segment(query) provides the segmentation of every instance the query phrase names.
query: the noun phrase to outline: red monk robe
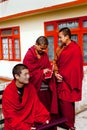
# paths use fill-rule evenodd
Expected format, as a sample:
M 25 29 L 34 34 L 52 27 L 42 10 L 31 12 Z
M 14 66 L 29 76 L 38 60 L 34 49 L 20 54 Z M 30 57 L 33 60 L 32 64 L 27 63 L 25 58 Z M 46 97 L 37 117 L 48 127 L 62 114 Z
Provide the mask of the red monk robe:
M 43 69 L 48 68 L 50 68 L 50 64 L 47 54 L 45 52 L 42 54 L 40 59 L 38 59 L 35 49 L 35 46 L 32 46 L 27 52 L 24 58 L 23 63 L 28 66 L 31 78 L 30 81 L 31 79 L 31 81 L 34 85 L 35 86 L 38 93 L 40 92 L 40 95 L 39 96 L 42 101 L 42 97 L 44 101 L 45 99 L 44 103 L 45 102 L 44 104 L 49 111 L 52 113 L 57 114 L 58 110 L 57 109 L 58 104 L 57 106 L 57 101 L 56 86 L 54 77 L 50 78 L 52 79 L 44 79 L 44 77 L 45 77 L 43 73 Z M 46 95 L 46 91 L 40 91 L 40 86 L 41 88 L 42 81 L 45 81 L 48 85 L 50 89 L 49 92 L 51 96 L 52 99 L 51 101 L 51 105 L 50 110 L 49 109 L 50 104 L 49 101 L 46 101 L 51 97 L 49 96 L 47 96 L 47 97 L 41 93 L 45 93 Z
M 81 93 L 82 95 L 82 87 L 83 71 L 83 63 L 82 56 L 80 50 L 80 48 L 77 43 L 76 43 L 72 41 L 71 42 L 71 43 L 63 48 L 57 51 L 54 63 L 56 62 L 55 67 L 55 71 L 56 69 L 61 76 L 62 74 L 63 80 L 63 81 L 59 83 L 58 84 L 57 90 L 58 94 L 59 102 L 59 111 L 60 117 L 63 116 L 67 118 L 68 119 L 68 123 L 67 121 L 66 123 L 62 125 L 62 127 L 67 128 L 72 128 L 69 130 L 74 130 L 75 128 L 74 129 L 75 117 L 75 101 L 80 101 L 82 96 Z
M 24 90 L 22 98 L 22 102 L 20 102 L 20 98 L 18 92 L 17 93 L 17 88 L 15 84 L 15 83 L 14 79 L 6 88 L 3 94 L 2 101 L 2 108 L 5 119 L 5 125 L 4 123 L 5 127 L 4 130 L 30 130 L 30 127 L 35 123 L 33 122 L 45 123 L 46 120 L 49 120 L 50 116 L 49 118 L 49 113 L 45 108 L 40 102 L 37 96 L 36 90 L 35 89 L 31 83 L 28 83 L 30 84 L 24 86 Z
M 63 77 L 63 82 L 58 84 L 58 94 L 60 99 L 71 102 L 79 101 L 81 100 L 82 88 L 83 71 L 83 63 L 82 56 L 80 51 L 80 47 L 77 45 L 78 44 L 72 41 L 70 44 L 63 49 L 58 57 L 56 65 L 57 63 L 58 67 L 58 73 L 62 75 Z

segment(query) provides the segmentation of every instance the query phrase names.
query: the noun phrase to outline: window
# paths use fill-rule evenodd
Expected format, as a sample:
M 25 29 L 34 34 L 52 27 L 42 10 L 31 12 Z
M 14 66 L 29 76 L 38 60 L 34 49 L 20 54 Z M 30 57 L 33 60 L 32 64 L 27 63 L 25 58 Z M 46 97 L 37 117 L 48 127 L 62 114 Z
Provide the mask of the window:
M 9 28 L 1 29 L 0 32 L 1 32 L 0 35 L 0 42 L 1 40 L 0 45 L 0 59 L 2 60 L 17 61 L 21 60 L 20 53 L 20 40 L 19 27 L 12 27 L 14 28 Z
M 71 31 L 72 36 L 71 37 L 72 40 L 76 41 L 77 45 L 78 43 L 81 48 L 84 60 L 84 65 L 87 65 L 87 16 L 83 16 L 85 17 L 81 17 L 75 18 L 65 19 L 53 21 L 46 22 L 44 23 L 45 31 L 45 35 L 48 39 L 49 43 L 48 50 L 48 54 L 51 61 L 52 61 L 54 57 L 54 53 L 55 53 L 57 47 L 61 45 L 60 44 L 58 36 L 58 32 L 61 28 L 65 27 L 69 27 Z
M 53 54 L 54 46 L 54 37 L 52 36 L 48 36 L 50 37 L 46 37 L 48 38 L 48 42 L 50 43 L 48 46 L 48 51 L 49 59 L 52 60 L 54 59 L 54 52 Z
M 77 44 L 78 42 L 78 35 L 76 34 L 72 34 L 71 37 L 71 39 L 75 41 Z
M 84 54 L 84 62 L 87 63 L 87 34 L 83 34 L 83 48 L 84 52 L 83 50 Z

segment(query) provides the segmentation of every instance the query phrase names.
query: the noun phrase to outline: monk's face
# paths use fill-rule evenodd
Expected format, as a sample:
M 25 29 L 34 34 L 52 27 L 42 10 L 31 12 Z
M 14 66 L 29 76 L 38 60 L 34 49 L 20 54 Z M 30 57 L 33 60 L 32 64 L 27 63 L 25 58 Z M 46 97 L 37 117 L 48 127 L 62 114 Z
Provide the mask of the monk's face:
M 46 50 L 48 46 L 43 44 L 41 45 L 36 44 L 35 47 L 38 54 L 42 55 Z
M 29 77 L 30 77 L 28 69 L 23 69 L 20 74 L 21 75 L 16 75 L 16 79 L 18 84 L 22 84 L 23 85 L 24 84 L 28 84 L 29 82 Z
M 61 45 L 66 44 L 67 44 L 67 42 L 69 39 L 68 35 L 64 36 L 63 32 L 59 32 L 59 40 L 61 44 Z

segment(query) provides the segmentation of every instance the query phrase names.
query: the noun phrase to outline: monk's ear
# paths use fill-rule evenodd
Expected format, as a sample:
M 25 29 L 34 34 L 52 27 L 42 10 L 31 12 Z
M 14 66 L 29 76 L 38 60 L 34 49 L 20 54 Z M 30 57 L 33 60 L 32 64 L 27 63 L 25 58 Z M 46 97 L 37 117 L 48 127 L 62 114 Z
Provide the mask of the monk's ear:
M 69 39 L 69 35 L 66 35 L 66 38 Z
M 36 41 L 35 45 L 37 46 L 41 45 L 40 44 L 39 45 Z
M 17 74 L 15 74 L 15 79 L 19 79 L 19 75 Z

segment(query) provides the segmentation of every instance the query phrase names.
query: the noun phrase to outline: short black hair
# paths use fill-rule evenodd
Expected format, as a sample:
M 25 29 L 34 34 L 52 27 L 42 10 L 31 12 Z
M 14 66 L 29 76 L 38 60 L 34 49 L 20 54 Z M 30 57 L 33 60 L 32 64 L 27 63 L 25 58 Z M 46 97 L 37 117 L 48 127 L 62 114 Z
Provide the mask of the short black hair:
M 68 35 L 71 40 L 71 32 L 69 28 L 67 27 L 63 27 L 65 28 L 61 28 L 59 31 L 59 32 L 63 32 L 64 36 Z
M 15 80 L 15 74 L 20 75 L 22 70 L 24 69 L 28 69 L 29 68 L 25 65 L 20 63 L 20 64 L 15 65 L 12 70 L 12 73 Z
M 45 36 L 41 36 L 37 38 L 36 43 L 36 44 L 41 45 L 48 45 L 48 40 Z

